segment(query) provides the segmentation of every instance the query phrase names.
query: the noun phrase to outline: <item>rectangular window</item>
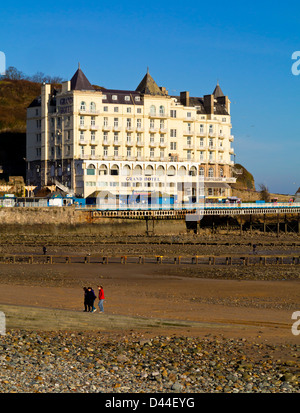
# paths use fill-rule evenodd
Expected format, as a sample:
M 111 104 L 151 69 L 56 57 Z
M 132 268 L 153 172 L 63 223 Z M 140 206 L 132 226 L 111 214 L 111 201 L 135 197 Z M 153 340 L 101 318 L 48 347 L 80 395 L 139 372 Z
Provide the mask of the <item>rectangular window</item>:
M 95 131 L 91 131 L 91 140 L 92 142 L 95 141 Z
M 128 147 L 127 150 L 127 157 L 131 157 L 131 147 Z
M 176 110 L 171 110 L 170 113 L 170 117 L 175 118 L 177 117 L 176 112 Z
M 94 156 L 95 156 L 95 146 L 91 146 L 91 155 Z
M 103 148 L 103 156 L 108 156 L 108 148 L 109 147 L 105 146 Z
M 176 142 L 170 142 L 170 149 L 172 150 L 176 150 L 177 146 Z
M 175 129 L 170 129 L 170 136 L 172 137 L 176 137 L 177 135 L 177 130 Z

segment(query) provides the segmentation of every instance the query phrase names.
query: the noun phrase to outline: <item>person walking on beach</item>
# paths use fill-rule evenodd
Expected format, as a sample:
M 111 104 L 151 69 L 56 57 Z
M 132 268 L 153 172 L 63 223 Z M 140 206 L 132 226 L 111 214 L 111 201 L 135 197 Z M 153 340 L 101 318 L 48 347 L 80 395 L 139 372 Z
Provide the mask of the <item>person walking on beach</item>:
M 99 292 L 98 296 L 99 300 L 98 304 L 100 312 L 104 312 L 104 308 L 103 305 L 105 297 L 104 298 L 104 293 L 103 286 L 101 285 L 99 286 L 98 287 Z
M 94 302 L 96 298 L 96 296 L 92 288 L 90 287 L 88 287 L 87 290 L 87 311 L 90 312 L 96 311 L 95 307 L 94 306 Z
M 94 303 L 96 299 L 96 295 L 93 289 L 91 288 L 93 300 L 92 303 L 92 312 L 95 312 L 96 310 Z

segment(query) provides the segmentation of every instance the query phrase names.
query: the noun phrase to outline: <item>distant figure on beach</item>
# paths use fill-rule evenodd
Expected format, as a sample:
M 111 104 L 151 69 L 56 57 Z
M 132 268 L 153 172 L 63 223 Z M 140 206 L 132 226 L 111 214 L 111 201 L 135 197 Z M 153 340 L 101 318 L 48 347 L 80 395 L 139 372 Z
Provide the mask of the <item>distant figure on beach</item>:
M 88 287 L 87 290 L 87 311 L 90 312 L 96 311 L 95 307 L 94 306 L 94 302 L 96 298 L 96 296 L 92 288 L 90 287 Z
M 100 312 L 104 312 L 104 308 L 103 305 L 105 297 L 104 298 L 104 293 L 103 286 L 101 285 L 99 286 L 98 287 L 99 292 L 98 296 L 99 300 L 98 304 Z
M 87 292 L 88 291 L 87 287 L 83 287 L 84 295 L 84 312 L 87 312 L 88 311 L 88 307 Z
M 43 254 L 45 255 L 47 253 L 47 249 L 46 246 L 43 246 Z
M 256 244 L 253 244 L 253 254 L 257 253 L 256 252 Z

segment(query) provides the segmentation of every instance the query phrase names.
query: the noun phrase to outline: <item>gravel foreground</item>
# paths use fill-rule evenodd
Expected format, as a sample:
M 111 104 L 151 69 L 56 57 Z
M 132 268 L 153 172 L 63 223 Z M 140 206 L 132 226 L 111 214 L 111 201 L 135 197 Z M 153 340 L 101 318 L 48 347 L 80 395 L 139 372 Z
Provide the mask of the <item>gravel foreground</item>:
M 225 393 L 300 393 L 300 345 L 255 343 L 244 338 L 238 339 L 229 339 L 222 336 L 189 337 L 173 335 L 147 338 L 142 334 L 130 333 L 125 335 L 99 334 L 92 332 L 44 332 L 36 332 L 24 330 L 10 330 L 0 337 L 0 393 Z M 282 359 L 278 359 L 278 354 L 286 354 Z

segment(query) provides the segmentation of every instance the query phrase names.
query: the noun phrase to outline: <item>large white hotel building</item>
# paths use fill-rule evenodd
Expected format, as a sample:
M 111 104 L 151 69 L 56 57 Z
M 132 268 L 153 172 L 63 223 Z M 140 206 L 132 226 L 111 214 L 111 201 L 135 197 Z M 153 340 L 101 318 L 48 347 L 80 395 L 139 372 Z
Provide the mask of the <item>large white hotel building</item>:
M 56 90 L 49 84 L 42 84 L 41 95 L 34 100 L 27 109 L 27 170 L 26 183 L 40 188 L 50 185 L 56 185 L 70 194 L 85 198 L 99 191 L 107 191 L 113 194 L 134 193 L 146 191 L 177 195 L 183 200 L 195 194 L 192 182 L 199 179 L 203 179 L 206 198 L 218 198 L 231 196 L 230 184 L 235 182 L 232 172 L 234 151 L 231 145 L 233 138 L 231 131 L 230 101 L 223 93 L 218 84 L 213 93 L 202 97 L 191 97 L 187 91 L 181 92 L 179 96 L 171 96 L 164 87 L 159 87 L 147 71 L 136 90 L 115 90 L 92 86 L 79 66 L 71 80 L 63 83 L 60 90 Z

